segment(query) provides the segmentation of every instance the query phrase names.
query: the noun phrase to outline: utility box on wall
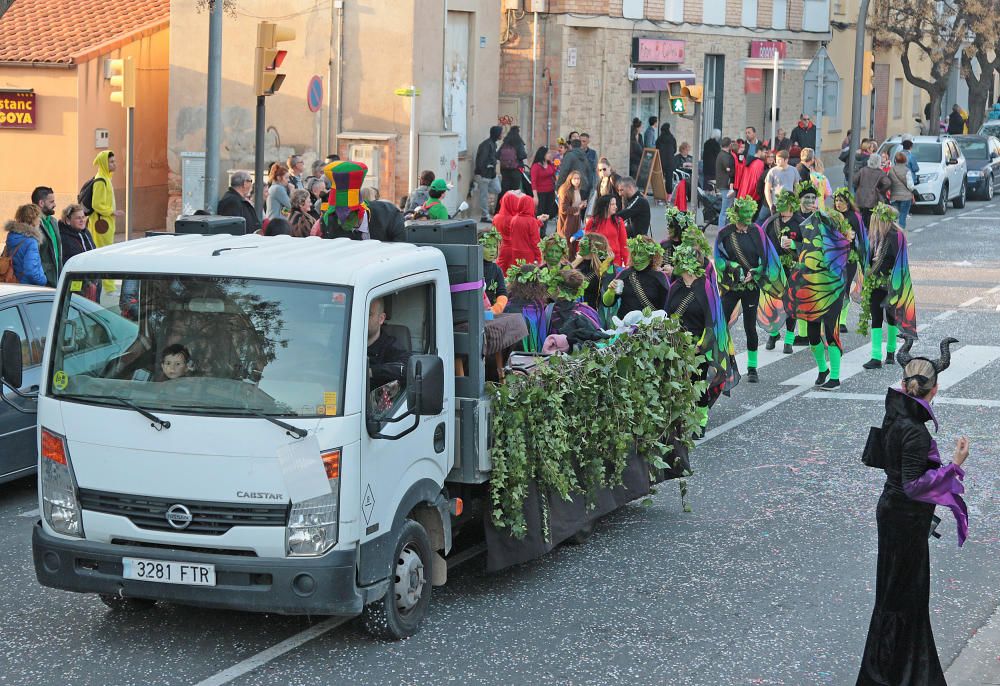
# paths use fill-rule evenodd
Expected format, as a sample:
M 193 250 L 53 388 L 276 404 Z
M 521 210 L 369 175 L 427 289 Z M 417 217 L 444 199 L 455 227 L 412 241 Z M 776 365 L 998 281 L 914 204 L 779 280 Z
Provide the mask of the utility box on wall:
M 449 185 L 454 186 L 444 195 L 444 203 L 450 214 L 454 213 L 468 189 L 463 187 L 459 182 L 459 134 L 454 132 L 419 133 L 418 171 L 429 170 L 433 171 L 437 178 L 443 178 Z

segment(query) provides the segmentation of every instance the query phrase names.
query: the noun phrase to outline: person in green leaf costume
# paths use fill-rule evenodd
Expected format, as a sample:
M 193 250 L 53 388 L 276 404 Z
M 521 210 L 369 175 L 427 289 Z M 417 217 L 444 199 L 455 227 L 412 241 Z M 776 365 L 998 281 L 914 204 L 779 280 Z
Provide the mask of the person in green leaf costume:
M 565 238 L 558 234 L 552 234 L 541 239 L 538 244 L 543 262 L 542 268 L 545 273 L 552 271 L 558 272 L 569 265 L 567 260 L 569 253 L 568 243 Z
M 721 229 L 716 239 L 714 258 L 723 310 L 727 320 L 732 320 L 737 307 L 741 308 L 748 352 L 747 381 L 755 384 L 758 380 L 758 348 L 757 317 L 758 309 L 763 293 L 777 299 L 783 294 L 785 287 L 785 277 L 776 250 L 761 228 L 752 223 L 758 208 L 756 201 L 748 197 L 736 199 L 727 212 L 728 224 Z
M 522 341 L 522 350 L 529 352 L 541 352 L 545 339 L 548 335 L 548 318 L 546 310 L 549 302 L 548 287 L 542 280 L 543 272 L 541 267 L 520 261 L 508 269 L 506 279 L 508 287 L 509 300 L 505 312 L 521 314 L 529 333 Z
M 555 301 L 547 310 L 549 322 L 548 335 L 561 334 L 566 336 L 572 350 L 588 342 L 602 341 L 610 337 L 601 330 L 601 324 L 597 311 L 585 303 L 580 301 L 586 289 L 587 281 L 578 269 L 565 269 L 558 272 L 549 271 L 545 279 L 550 295 Z
M 778 193 L 774 203 L 775 211 L 765 222 L 762 227 L 767 237 L 775 248 L 786 277 L 786 283 L 790 278 L 795 256 L 795 248 L 800 239 L 799 231 L 803 218 L 799 213 L 800 203 L 798 195 L 788 190 L 783 190 Z M 795 319 L 786 313 L 781 297 L 774 298 L 768 297 L 761 299 L 758 314 L 758 319 L 769 333 L 765 348 L 770 351 L 775 348 L 780 335 L 780 326 L 783 318 L 785 327 L 783 354 L 792 354 L 795 337 Z
M 834 191 L 833 197 L 834 203 L 834 209 L 842 214 L 850 225 L 854 235 L 848 259 L 847 274 L 847 288 L 839 322 L 840 333 L 847 333 L 847 319 L 850 301 L 850 292 L 855 282 L 861 278 L 868 269 L 870 258 L 870 250 L 868 234 L 862 215 L 856 205 L 854 195 L 848 187 L 840 187 Z
M 507 290 L 503 272 L 496 262 L 502 240 L 499 231 L 494 227 L 490 227 L 488 231 L 480 234 L 479 239 L 483 257 L 483 276 L 485 287 L 485 294 L 489 301 L 494 315 L 501 314 L 504 310 L 508 302 Z
M 621 318 L 633 311 L 642 311 L 648 309 L 652 311 L 664 309 L 669 285 L 666 275 L 660 269 L 663 259 L 664 250 L 657 242 L 647 236 L 638 236 L 627 240 L 630 254 L 630 267 L 619 273 L 604 292 L 602 300 L 606 307 L 616 309 L 616 316 Z
M 614 278 L 616 273 L 613 264 L 615 256 L 606 237 L 598 233 L 590 233 L 583 236 L 579 241 L 577 257 L 573 262 L 573 268 L 578 269 L 588 281 L 583 297 L 584 302 L 599 313 L 603 328 L 612 328 L 613 309 L 604 306 L 601 297 Z

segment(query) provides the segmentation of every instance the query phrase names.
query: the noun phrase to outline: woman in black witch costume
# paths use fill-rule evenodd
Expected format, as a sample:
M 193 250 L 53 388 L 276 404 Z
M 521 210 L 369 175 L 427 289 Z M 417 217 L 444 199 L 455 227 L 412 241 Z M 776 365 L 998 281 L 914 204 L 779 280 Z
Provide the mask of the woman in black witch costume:
M 908 337 L 897 356 L 904 369 L 902 387 L 888 389 L 885 402 L 886 411 L 880 433 L 873 431 L 863 459 L 866 465 L 885 469 L 886 481 L 877 507 L 878 549 L 875 604 L 856 686 L 945 686 L 945 679 L 937 653 L 929 615 L 930 576 L 928 538 L 934 533 L 934 505 L 948 506 L 956 518 L 959 547 L 965 542 L 968 529 L 967 509 L 962 498 L 964 473 L 962 466 L 968 455 L 968 438 L 958 438 L 951 464 L 942 465 L 938 448 L 925 425 L 930 420 L 939 425 L 930 404 L 938 390 L 938 375 L 950 365 L 949 346 L 957 340 L 949 337 L 940 343 L 941 356 L 936 362 L 923 357 L 911 357 L 909 351 L 914 339 Z

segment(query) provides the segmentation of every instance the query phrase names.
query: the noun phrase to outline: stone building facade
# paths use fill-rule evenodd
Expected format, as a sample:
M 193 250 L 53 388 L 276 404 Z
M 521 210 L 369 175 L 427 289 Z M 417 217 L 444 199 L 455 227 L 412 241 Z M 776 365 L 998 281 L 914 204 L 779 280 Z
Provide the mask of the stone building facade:
M 677 141 L 695 141 L 695 127 L 690 106 L 685 114 L 671 114 L 667 89 L 670 80 L 685 80 L 705 86 L 706 96 L 702 140 L 715 128 L 734 138 L 742 135 L 747 124 L 755 126 L 761 139 L 772 137 L 770 118 L 773 77 L 771 52 L 778 49 L 778 127 L 788 130 L 796 124 L 803 104 L 803 79 L 806 68 L 823 41 L 830 40 L 829 3 L 822 0 L 556 0 L 536 2 L 511 0 L 501 20 L 500 110 L 502 123 L 517 123 L 533 146 L 550 145 L 573 130 L 590 132 L 594 146 L 620 170 L 628 169 L 628 132 L 633 117 L 658 116 L 660 123 L 669 123 Z M 638 51 L 636 42 L 642 39 L 644 48 Z

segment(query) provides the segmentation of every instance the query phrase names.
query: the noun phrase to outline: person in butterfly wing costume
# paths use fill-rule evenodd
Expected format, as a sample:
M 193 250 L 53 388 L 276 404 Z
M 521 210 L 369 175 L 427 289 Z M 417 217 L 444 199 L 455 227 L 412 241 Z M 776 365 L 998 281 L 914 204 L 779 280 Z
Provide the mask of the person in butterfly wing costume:
M 787 287 L 795 257 L 795 246 L 800 239 L 799 229 L 804 217 L 799 213 L 800 205 L 799 196 L 789 190 L 782 190 L 775 199 L 774 213 L 760 226 L 775 249 L 785 276 L 785 283 Z M 796 320 L 785 312 L 782 292 L 776 295 L 763 291 L 759 302 L 757 317 L 760 324 L 769 335 L 765 348 L 771 350 L 775 348 L 779 339 L 782 321 L 785 327 L 783 354 L 792 354 L 796 335 Z

